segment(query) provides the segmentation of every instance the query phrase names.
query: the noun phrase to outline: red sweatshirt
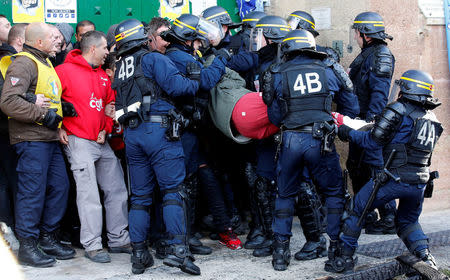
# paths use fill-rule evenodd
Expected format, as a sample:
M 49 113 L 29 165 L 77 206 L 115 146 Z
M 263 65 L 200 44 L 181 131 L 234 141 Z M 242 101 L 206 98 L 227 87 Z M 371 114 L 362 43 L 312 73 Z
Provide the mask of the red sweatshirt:
M 100 67 L 93 69 L 83 57 L 80 50 L 76 49 L 68 53 L 64 63 L 56 67 L 55 69 L 60 79 L 62 86 L 62 99 L 73 104 L 78 114 L 78 117 L 64 117 L 63 122 L 63 126 L 66 130 L 68 135 L 75 135 L 78 137 L 96 141 L 100 131 L 104 130 L 109 134 L 112 130 L 113 120 L 105 115 L 105 106 L 115 100 L 115 95 L 111 87 L 110 81 L 104 70 Z

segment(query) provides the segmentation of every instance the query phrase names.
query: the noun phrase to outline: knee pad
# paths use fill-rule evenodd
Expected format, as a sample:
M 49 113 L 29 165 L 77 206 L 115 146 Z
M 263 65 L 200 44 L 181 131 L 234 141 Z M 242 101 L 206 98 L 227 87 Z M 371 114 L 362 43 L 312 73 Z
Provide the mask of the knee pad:
M 419 223 L 415 223 L 407 226 L 400 230 L 397 230 L 397 234 L 404 243 L 408 249 L 412 254 L 415 254 L 417 250 L 418 251 L 428 248 L 428 239 L 424 233 Z

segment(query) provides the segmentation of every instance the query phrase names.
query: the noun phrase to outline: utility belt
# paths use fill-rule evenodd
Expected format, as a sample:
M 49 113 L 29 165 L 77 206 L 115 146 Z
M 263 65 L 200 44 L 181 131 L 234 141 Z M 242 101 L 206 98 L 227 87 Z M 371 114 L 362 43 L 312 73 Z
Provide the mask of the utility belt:
M 321 155 L 331 152 L 333 148 L 334 139 L 337 133 L 337 126 L 334 124 L 330 124 L 324 121 L 322 122 L 316 122 L 311 125 L 306 125 L 293 129 L 288 129 L 289 131 L 293 131 L 305 133 L 312 133 L 313 138 L 321 140 Z

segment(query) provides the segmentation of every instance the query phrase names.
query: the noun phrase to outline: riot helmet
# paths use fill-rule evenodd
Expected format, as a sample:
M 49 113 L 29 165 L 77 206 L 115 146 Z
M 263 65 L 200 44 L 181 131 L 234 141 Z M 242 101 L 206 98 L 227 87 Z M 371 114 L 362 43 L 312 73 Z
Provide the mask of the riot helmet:
M 169 30 L 161 34 L 161 37 L 168 42 L 172 42 L 176 41 L 183 42 L 190 40 L 191 41 L 196 40 L 198 36 L 197 27 L 199 20 L 197 16 L 189 14 L 183 14 L 176 18 L 173 22 Z
M 117 57 L 128 51 L 134 48 L 142 45 L 148 41 L 147 35 L 143 25 L 139 20 L 133 19 L 127 19 L 118 24 L 115 30 L 115 37 L 116 43 Z
M 278 16 L 269 16 L 262 17 L 255 25 L 255 29 L 262 29 L 263 31 L 262 33 L 266 39 L 270 39 L 277 43 L 281 42 L 284 37 L 291 31 L 290 27 L 284 19 Z
M 242 28 L 245 29 L 249 29 L 254 28 L 257 22 L 266 15 L 264 12 L 258 11 L 253 11 L 244 16 L 244 17 L 242 20 Z
M 396 80 L 394 86 L 392 90 L 395 95 L 399 88 L 401 98 L 404 98 L 415 103 L 420 103 L 426 109 L 433 109 L 442 104 L 435 98 L 433 98 L 434 86 L 434 81 L 431 75 L 426 72 L 420 70 L 416 70 L 412 69 L 407 71 L 403 73 L 399 80 Z
M 315 21 L 313 17 L 308 13 L 303 11 L 294 11 L 288 16 L 287 21 L 288 23 L 291 27 L 291 29 L 304 29 L 308 31 L 313 34 L 314 37 L 316 37 L 320 34 L 315 30 Z
M 240 23 L 234 23 L 231 18 L 228 12 L 223 7 L 217 6 L 213 6 L 204 10 L 201 15 L 205 20 L 215 22 L 221 27 L 223 25 L 228 26 L 229 29 L 234 29 L 240 26 L 242 24 Z
M 384 22 L 382 18 L 378 13 L 374 12 L 364 12 L 357 15 L 353 23 L 352 28 L 358 30 L 361 34 L 364 34 L 369 37 L 381 40 L 389 39 L 391 40 L 394 38 L 386 33 L 385 32 L 385 27 Z
M 281 52 L 283 56 L 287 56 L 295 52 L 295 53 L 302 52 L 311 56 L 318 58 L 323 58 L 328 57 L 326 53 L 316 51 L 316 43 L 313 34 L 306 30 L 302 29 L 297 29 L 288 33 L 281 43 Z

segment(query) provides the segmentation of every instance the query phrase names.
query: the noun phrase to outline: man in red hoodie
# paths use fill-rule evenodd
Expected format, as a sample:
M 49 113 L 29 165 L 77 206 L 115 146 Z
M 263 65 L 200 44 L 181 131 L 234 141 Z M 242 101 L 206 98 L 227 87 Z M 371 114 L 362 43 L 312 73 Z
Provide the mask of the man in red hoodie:
M 108 242 L 110 252 L 123 253 L 130 253 L 131 249 L 128 231 L 126 229 L 128 225 L 127 212 L 127 192 L 121 167 L 119 162 L 106 140 L 106 135 L 112 131 L 113 120 L 105 114 L 105 105 L 114 102 L 115 96 L 107 75 L 101 67 L 108 53 L 106 38 L 102 32 L 96 31 L 89 31 L 83 37 L 80 44 L 82 50 L 74 50 L 68 53 L 64 64 L 57 67 L 56 71 L 61 81 L 63 92 L 62 97 L 65 101 L 73 104 L 78 116 L 63 118 L 63 128 L 60 133 L 61 142 L 65 145 L 64 149 L 70 163 L 77 186 L 77 203 L 81 224 L 80 241 L 85 249 L 85 256 L 95 262 L 110 262 L 110 255 L 102 249 L 102 207 L 99 196 L 98 184 L 104 194 L 104 201 Z

